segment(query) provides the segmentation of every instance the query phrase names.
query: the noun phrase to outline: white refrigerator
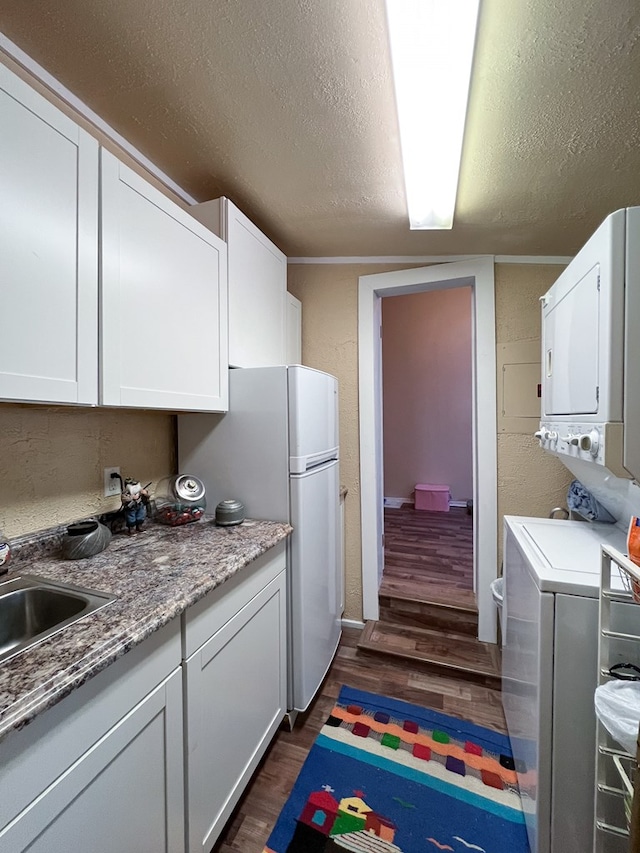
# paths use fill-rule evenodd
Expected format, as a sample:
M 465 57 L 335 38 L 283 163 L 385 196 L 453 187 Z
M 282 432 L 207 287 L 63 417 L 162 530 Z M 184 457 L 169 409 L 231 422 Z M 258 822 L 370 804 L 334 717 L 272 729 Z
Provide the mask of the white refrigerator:
M 205 485 L 208 510 L 213 511 L 219 501 L 231 498 L 242 500 L 249 518 L 289 522 L 294 530 L 287 543 L 288 626 L 288 710 L 303 711 L 308 707 L 333 660 L 341 634 L 342 598 L 339 523 L 338 387 L 335 377 L 309 368 L 297 365 L 229 370 L 229 412 L 223 415 L 190 414 L 178 416 L 179 471 L 200 477 Z

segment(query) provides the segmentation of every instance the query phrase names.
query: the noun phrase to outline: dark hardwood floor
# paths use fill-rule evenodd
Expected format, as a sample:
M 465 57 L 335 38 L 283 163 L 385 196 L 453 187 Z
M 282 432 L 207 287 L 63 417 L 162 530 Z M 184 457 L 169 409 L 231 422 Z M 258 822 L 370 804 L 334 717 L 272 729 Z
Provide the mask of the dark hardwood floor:
M 343 684 L 356 688 L 397 698 L 452 715 L 501 732 L 506 731 L 499 691 L 485 686 L 426 672 L 409 661 L 366 654 L 357 649 L 360 630 L 346 628 L 336 656 L 322 687 L 307 713 L 299 718 L 293 732 L 280 730 L 214 849 L 215 853 L 260 853 L 283 806 L 309 750 L 327 716 Z
M 475 596 L 473 592 L 473 518 L 465 508 L 451 507 L 449 512 L 440 512 L 415 510 L 413 505 L 406 504 L 399 508 L 384 508 L 384 570 L 380 594 L 400 595 L 407 598 L 449 604 L 459 604 L 475 608 Z
M 378 621 L 368 621 L 359 642 L 359 650 L 373 654 L 405 658 L 424 668 L 499 688 L 501 676 L 500 652 L 498 646 L 477 641 L 478 614 L 473 585 L 473 519 L 465 508 L 452 507 L 449 512 L 415 510 L 411 504 L 398 508 L 385 508 L 385 528 L 384 572 L 379 592 L 380 615 Z
M 473 588 L 473 519 L 464 509 L 453 508 L 447 513 L 417 511 L 408 505 L 398 509 L 385 509 L 385 568 L 380 593 L 381 621 L 368 623 L 364 630 L 345 629 L 339 649 L 322 687 L 308 712 L 299 718 L 293 732 L 281 729 L 214 849 L 214 853 L 261 853 L 309 750 L 330 711 L 342 685 L 394 697 L 455 716 L 501 732 L 506 731 L 499 687 L 499 661 L 497 647 L 477 642 L 477 610 Z

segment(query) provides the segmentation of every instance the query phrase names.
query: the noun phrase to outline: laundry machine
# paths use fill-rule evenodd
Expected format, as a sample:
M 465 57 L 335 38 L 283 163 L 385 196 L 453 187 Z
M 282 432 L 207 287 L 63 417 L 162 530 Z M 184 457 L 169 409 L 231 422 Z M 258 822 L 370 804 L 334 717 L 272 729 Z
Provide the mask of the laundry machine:
M 593 842 L 593 822 L 596 725 L 593 694 L 597 685 L 598 607 L 602 542 L 626 553 L 626 534 L 619 526 L 588 522 L 508 516 L 504 520 L 504 573 L 502 675 L 502 700 L 523 802 L 531 853 L 591 853 Z M 623 630 L 639 632 L 640 607 L 620 603 L 616 618 Z M 622 853 L 625 849 L 623 839 L 611 838 L 610 853 Z M 625 653 L 622 648 L 613 651 L 620 661 Z M 614 587 L 622 581 L 614 577 Z

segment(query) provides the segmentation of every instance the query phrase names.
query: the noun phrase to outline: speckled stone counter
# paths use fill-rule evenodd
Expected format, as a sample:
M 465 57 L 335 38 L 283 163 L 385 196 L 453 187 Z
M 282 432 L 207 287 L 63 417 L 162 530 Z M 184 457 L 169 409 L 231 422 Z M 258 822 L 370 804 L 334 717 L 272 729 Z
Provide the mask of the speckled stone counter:
M 179 527 L 151 524 L 135 536 L 115 535 L 105 551 L 87 559 L 67 561 L 59 558 L 54 540 L 52 554 L 31 543 L 16 551 L 9 574 L 0 577 L 0 582 L 23 573 L 36 574 L 52 580 L 112 593 L 118 598 L 98 611 L 65 628 L 59 633 L 0 665 L 0 738 L 24 725 L 95 675 L 290 534 L 292 528 L 283 523 L 248 520 L 235 527 L 217 527 L 209 518 Z

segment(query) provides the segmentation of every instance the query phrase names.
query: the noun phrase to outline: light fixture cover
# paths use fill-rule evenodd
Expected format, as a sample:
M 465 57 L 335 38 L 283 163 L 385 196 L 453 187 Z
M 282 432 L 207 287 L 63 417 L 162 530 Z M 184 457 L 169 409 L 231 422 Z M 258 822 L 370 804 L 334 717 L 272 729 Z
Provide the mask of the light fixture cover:
M 410 227 L 414 229 L 451 229 L 453 221 L 479 7 L 479 0 L 386 0 L 388 25 Z

